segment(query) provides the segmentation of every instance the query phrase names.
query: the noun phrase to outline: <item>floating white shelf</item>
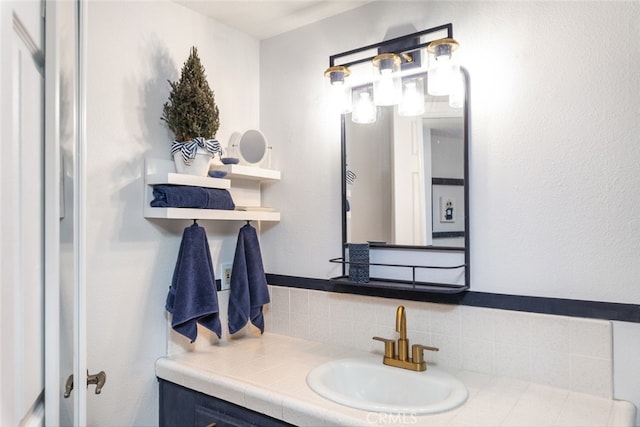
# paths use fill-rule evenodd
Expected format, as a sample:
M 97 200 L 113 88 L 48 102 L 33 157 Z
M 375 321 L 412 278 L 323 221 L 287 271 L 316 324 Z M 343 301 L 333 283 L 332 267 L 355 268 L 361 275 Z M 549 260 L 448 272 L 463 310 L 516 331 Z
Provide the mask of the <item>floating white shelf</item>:
M 144 208 L 144 217 L 149 218 L 201 220 L 273 221 L 280 221 L 280 213 L 259 206 L 260 202 L 260 183 L 267 181 L 276 181 L 280 179 L 280 172 L 273 170 L 241 165 L 223 165 L 214 168 L 218 170 L 224 170 L 228 175 L 224 178 L 215 178 L 194 176 L 174 173 L 174 162 L 160 159 L 147 159 L 145 165 L 145 182 L 146 192 Z M 153 198 L 152 186 L 157 184 L 187 185 L 210 188 L 229 189 L 237 206 L 243 205 L 243 210 L 228 210 L 177 208 L 165 208 L 151 207 L 150 203 Z M 232 185 L 232 179 L 240 181 L 236 185 Z
M 151 174 L 146 176 L 146 181 L 147 185 L 165 184 L 180 185 L 204 187 L 209 188 L 228 189 L 231 187 L 231 183 L 230 179 L 220 178 L 202 177 L 198 176 L 173 173 L 158 173 L 156 174 Z
M 279 181 L 281 176 L 280 171 L 276 170 L 260 168 L 258 167 L 234 164 L 229 164 L 225 165 L 218 165 L 214 166 L 214 170 L 219 170 L 227 172 L 227 176 L 224 178 L 231 179 L 240 179 L 264 181 Z
M 202 209 L 178 208 L 158 208 L 147 206 L 145 208 L 145 217 L 150 218 L 180 219 L 217 220 L 274 221 L 280 221 L 280 212 L 226 210 Z

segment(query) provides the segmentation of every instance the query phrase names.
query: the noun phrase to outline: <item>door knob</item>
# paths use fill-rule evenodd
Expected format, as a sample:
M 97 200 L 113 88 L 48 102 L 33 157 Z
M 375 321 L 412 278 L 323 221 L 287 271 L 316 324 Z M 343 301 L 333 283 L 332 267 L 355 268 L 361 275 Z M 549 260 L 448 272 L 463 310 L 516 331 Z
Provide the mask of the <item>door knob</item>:
M 72 374 L 67 378 L 65 386 L 64 398 L 69 398 L 72 390 L 73 390 L 73 374 Z
M 89 375 L 87 370 L 87 387 L 91 384 L 96 384 L 95 394 L 100 394 L 103 386 L 106 382 L 106 373 L 103 371 L 93 375 Z M 64 398 L 70 397 L 72 391 L 74 386 L 73 377 L 73 373 L 67 379 L 65 386 Z

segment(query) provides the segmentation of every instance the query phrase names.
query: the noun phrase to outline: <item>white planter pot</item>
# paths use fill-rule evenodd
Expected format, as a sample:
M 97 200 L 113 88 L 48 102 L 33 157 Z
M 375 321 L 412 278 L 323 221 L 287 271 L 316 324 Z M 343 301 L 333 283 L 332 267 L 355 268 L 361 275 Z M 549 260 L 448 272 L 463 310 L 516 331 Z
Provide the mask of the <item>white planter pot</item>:
M 176 151 L 173 155 L 177 173 L 184 174 L 202 176 L 208 176 L 210 164 L 213 157 L 207 150 L 201 147 L 197 147 L 196 155 L 190 165 L 185 164 L 180 151 Z

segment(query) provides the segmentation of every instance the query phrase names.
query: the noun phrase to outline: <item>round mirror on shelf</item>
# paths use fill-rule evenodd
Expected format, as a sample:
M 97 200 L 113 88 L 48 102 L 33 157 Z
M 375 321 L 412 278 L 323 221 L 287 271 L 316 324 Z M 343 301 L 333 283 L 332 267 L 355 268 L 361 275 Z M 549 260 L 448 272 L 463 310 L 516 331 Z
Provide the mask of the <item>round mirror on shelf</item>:
M 240 156 L 245 163 L 254 165 L 260 163 L 265 157 L 267 150 L 267 142 L 265 137 L 259 130 L 249 130 L 244 132 L 239 141 L 239 148 Z

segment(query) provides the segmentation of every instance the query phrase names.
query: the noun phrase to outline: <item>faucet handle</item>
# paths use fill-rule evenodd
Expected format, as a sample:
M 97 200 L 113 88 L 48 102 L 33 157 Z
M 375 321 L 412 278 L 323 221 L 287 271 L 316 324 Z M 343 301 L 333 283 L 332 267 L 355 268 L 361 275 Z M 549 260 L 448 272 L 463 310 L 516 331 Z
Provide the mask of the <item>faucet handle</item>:
M 427 346 L 419 344 L 415 344 L 413 345 L 412 346 L 412 359 L 413 363 L 422 363 L 424 360 L 423 350 L 435 351 L 439 351 L 439 348 L 435 347 Z
M 391 358 L 395 358 L 396 354 L 395 347 L 395 340 L 375 336 L 371 339 L 379 341 L 384 342 L 385 346 L 385 357 Z

